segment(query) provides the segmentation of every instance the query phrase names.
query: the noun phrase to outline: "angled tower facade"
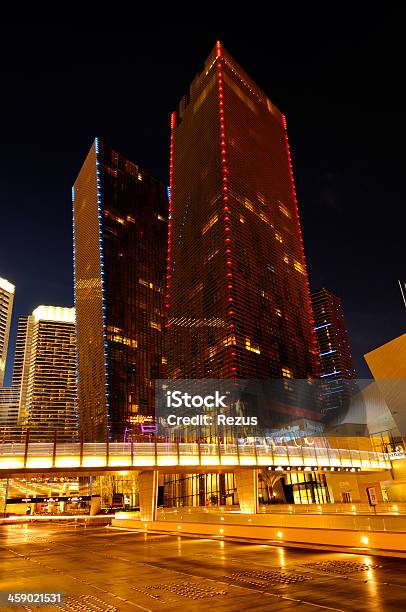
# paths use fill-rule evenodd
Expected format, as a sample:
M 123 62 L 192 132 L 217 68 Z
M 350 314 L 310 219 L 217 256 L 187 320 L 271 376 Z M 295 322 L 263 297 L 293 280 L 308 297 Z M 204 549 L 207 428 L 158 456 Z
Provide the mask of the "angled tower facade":
M 123 440 L 129 432 L 140 431 L 141 424 L 154 418 L 154 379 L 163 377 L 164 286 L 168 209 L 166 187 L 138 166 L 96 139 L 89 152 L 73 187 L 74 260 L 78 364 L 78 386 L 80 421 L 85 439 L 89 441 Z
M 15 286 L 5 279 L 0 277 L 0 387 L 3 387 L 6 364 L 6 360 L 8 347 L 8 343 L 11 323 L 12 312 L 15 290 Z
M 307 378 L 316 375 L 318 360 L 307 275 L 285 119 L 282 114 L 218 42 L 171 119 L 169 251 L 168 255 L 166 306 L 168 314 L 168 374 L 175 378 Z

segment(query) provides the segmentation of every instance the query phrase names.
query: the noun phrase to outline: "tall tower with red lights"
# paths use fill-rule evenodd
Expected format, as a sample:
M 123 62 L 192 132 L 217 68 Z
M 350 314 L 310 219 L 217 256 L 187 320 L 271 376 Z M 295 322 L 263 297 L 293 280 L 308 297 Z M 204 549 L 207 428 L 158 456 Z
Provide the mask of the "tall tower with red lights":
M 166 300 L 168 375 L 173 378 L 309 378 L 317 373 L 317 352 L 307 275 L 285 119 L 282 114 L 218 42 L 171 119 L 169 247 L 168 251 Z

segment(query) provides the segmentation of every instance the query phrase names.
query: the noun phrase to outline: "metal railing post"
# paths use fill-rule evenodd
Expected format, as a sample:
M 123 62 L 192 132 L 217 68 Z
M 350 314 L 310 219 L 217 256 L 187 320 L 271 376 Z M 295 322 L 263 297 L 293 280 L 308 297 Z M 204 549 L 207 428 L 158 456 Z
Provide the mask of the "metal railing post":
M 109 457 L 110 453 L 109 440 L 109 433 L 107 428 L 106 435 L 106 467 L 110 466 L 109 465 Z
M 83 435 L 83 430 L 81 430 L 80 433 L 80 467 L 82 467 L 83 461 L 84 440 Z
M 24 468 L 26 467 L 27 463 L 28 453 L 29 449 L 30 431 L 31 430 L 27 429 L 26 434 L 25 440 L 24 459 Z
M 55 428 L 54 433 L 53 446 L 52 465 L 53 469 L 55 467 L 56 459 L 56 454 L 57 436 L 57 431 Z

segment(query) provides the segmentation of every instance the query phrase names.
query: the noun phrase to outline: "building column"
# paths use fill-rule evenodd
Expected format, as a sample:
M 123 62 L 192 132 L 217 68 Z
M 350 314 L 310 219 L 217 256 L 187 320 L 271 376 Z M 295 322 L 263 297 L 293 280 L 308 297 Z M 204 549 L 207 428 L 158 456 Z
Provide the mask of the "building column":
M 254 469 L 247 469 L 243 470 L 236 470 L 234 473 L 241 513 L 253 514 L 257 513 L 258 505 L 258 470 Z
M 150 471 L 146 471 L 139 473 L 138 478 L 140 512 L 141 521 L 152 521 L 156 520 L 157 495 L 158 493 L 158 470 L 152 470 Z

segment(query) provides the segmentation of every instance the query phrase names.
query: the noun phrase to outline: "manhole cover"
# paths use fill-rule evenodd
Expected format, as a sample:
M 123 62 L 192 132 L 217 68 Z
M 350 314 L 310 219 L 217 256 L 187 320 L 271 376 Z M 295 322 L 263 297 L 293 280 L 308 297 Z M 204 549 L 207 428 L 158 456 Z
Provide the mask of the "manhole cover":
M 246 570 L 244 571 L 237 571 L 226 577 L 230 579 L 234 579 L 239 581 L 248 582 L 253 585 L 258 586 L 265 586 L 268 584 L 291 584 L 301 582 L 312 579 L 311 576 L 295 573 L 291 573 L 281 570 L 274 570 L 270 571 L 262 570 Z
M 169 583 L 143 587 L 148 591 L 164 591 L 191 599 L 200 599 L 222 595 L 226 595 L 227 591 L 222 590 L 220 591 L 211 587 L 189 582 L 173 582 Z
M 65 612 L 118 612 L 118 608 L 105 602 L 97 597 L 90 595 L 84 595 L 75 597 L 68 596 L 61 606 L 55 606 L 55 609 Z
M 303 567 L 319 571 L 344 575 L 351 574 L 351 573 L 367 571 L 373 569 L 381 568 L 384 566 L 376 564 L 360 563 L 356 561 L 332 560 L 327 561 L 323 561 L 304 564 Z

